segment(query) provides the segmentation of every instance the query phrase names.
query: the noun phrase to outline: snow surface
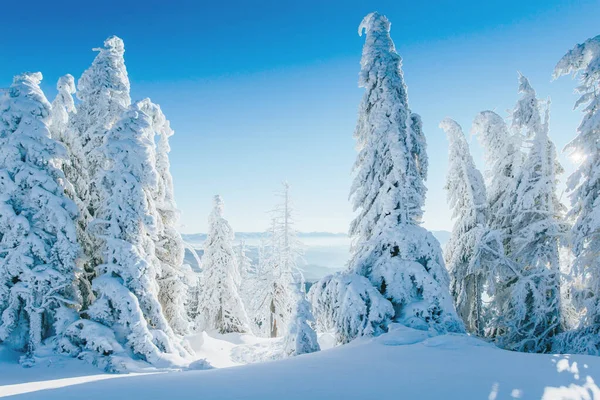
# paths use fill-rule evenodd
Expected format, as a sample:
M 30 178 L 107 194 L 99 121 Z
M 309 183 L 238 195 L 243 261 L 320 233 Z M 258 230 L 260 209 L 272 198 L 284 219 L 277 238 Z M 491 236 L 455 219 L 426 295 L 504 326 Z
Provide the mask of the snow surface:
M 496 348 L 482 341 L 465 335 L 451 334 L 429 338 L 428 333 L 394 325 L 390 332 L 377 338 L 363 338 L 346 345 L 315 353 L 282 360 L 242 366 L 233 359 L 240 350 L 252 347 L 267 349 L 271 340 L 233 334 L 218 336 L 203 334 L 190 338 L 200 357 L 205 357 L 217 369 L 166 373 L 117 375 L 103 374 L 92 366 L 73 359 L 56 357 L 51 365 L 39 363 L 29 370 L 19 366 L 17 354 L 0 347 L 0 397 L 13 396 L 19 399 L 65 400 L 70 399 L 178 399 L 294 400 L 319 399 L 491 399 L 600 399 L 600 358 L 591 356 L 547 355 L 510 352 Z

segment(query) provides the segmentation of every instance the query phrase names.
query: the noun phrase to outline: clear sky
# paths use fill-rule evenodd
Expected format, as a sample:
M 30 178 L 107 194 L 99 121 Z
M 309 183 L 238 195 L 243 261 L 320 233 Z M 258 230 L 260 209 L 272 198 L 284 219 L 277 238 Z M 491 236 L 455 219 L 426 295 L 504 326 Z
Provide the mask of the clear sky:
M 560 150 L 574 135 L 581 113 L 572 111 L 575 82 L 566 77 L 551 83 L 551 73 L 556 62 L 572 46 L 600 33 L 600 1 L 581 0 L 429 1 L 216 1 L 53 1 L 4 2 L 2 3 L 0 87 L 9 86 L 12 76 L 23 71 L 43 71 L 43 89 L 52 101 L 56 79 L 67 72 L 78 78 L 96 56 L 91 50 L 113 33 L 124 39 L 133 100 L 149 97 L 161 105 L 177 134 L 172 139 L 171 164 L 184 232 L 204 232 L 214 193 L 224 196 L 227 217 L 236 231 L 259 231 L 265 229 L 281 180 L 289 181 L 296 204 L 299 230 L 345 232 L 353 215 L 347 198 L 355 152 L 352 135 L 362 91 L 356 86 L 363 40 L 356 32 L 363 15 L 376 10 L 388 16 L 397 50 L 403 58 L 411 108 L 423 117 L 430 161 L 425 226 L 433 230 L 452 228 L 443 188 L 447 161 L 447 141 L 437 124 L 447 115 L 457 120 L 468 133 L 475 113 L 489 108 L 504 116 L 517 100 L 517 69 L 527 76 L 541 97 L 552 96 L 551 135 Z M 478 164 L 482 165 L 478 143 L 473 137 L 470 142 Z M 568 172 L 574 168 L 566 157 L 560 157 Z

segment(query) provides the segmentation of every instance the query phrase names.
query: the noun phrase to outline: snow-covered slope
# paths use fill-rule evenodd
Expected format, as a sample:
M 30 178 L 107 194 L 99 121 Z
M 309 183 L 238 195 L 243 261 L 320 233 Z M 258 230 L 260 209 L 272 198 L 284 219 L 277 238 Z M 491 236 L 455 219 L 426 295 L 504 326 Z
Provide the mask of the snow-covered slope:
M 220 369 L 139 375 L 102 375 L 75 361 L 50 368 L 42 365 L 26 370 L 4 357 L 0 367 L 0 396 L 13 394 L 19 399 L 65 400 L 70 399 L 138 399 L 143 400 L 174 399 L 237 399 L 257 400 L 356 399 L 460 399 L 589 399 L 600 398 L 600 389 L 596 384 L 600 379 L 600 358 L 588 356 L 559 356 L 518 353 L 501 350 L 476 339 L 463 335 L 450 335 L 428 338 L 426 333 L 397 326 L 389 333 L 374 339 L 361 339 L 350 344 L 321 352 L 285 360 Z M 236 347 L 233 338 L 222 338 L 226 343 L 219 343 L 219 339 L 214 338 L 204 344 L 215 351 L 222 347 L 222 353 L 213 355 L 226 364 L 227 353 L 234 354 Z M 241 340 L 239 345 L 247 345 L 247 340 Z M 61 378 L 76 377 L 70 380 L 56 380 Z

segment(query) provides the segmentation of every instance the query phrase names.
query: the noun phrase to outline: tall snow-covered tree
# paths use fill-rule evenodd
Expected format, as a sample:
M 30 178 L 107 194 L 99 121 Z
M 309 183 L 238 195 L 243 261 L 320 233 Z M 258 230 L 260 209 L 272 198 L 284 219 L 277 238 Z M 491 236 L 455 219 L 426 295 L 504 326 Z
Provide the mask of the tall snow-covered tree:
M 158 179 L 158 189 L 155 193 L 154 199 L 157 213 L 157 235 L 155 239 L 156 254 L 161 264 L 159 284 L 159 298 L 166 318 L 169 323 L 176 333 L 183 335 L 190 332 L 190 324 L 185 307 L 188 289 L 184 272 L 182 268 L 185 250 L 183 240 L 177 229 L 179 214 L 174 197 L 173 180 L 170 172 L 169 151 L 170 153 L 169 139 L 174 133 L 169 122 L 158 105 L 146 101 L 146 109 L 143 111 L 151 117 L 152 127 L 155 133 L 155 153 L 154 157 Z
M 117 355 L 124 350 L 135 357 L 157 365 L 168 363 L 172 356 L 186 357 L 188 353 L 181 344 L 165 318 L 159 300 L 159 289 L 157 280 L 160 275 L 161 262 L 156 255 L 155 240 L 158 233 L 155 199 L 159 180 L 154 158 L 154 133 L 151 116 L 145 112 L 152 106 L 147 98 L 132 105 L 115 124 L 106 136 L 104 144 L 100 149 L 109 163 L 99 172 L 98 203 L 94 221 L 89 226 L 97 242 L 101 244 L 102 263 L 97 266 L 98 275 L 92 285 L 96 298 L 86 312 L 89 319 L 75 322 L 70 328 L 68 334 L 72 342 L 86 350 L 94 350 L 103 355 Z M 110 340 L 106 332 L 111 332 L 119 346 L 112 344 L 108 349 L 106 343 Z M 107 337 L 103 341 L 98 337 Z
M 290 194 L 290 186 L 284 182 L 283 189 L 277 196 L 282 200 L 272 211 L 273 216 L 270 227 L 266 234 L 266 239 L 259 245 L 259 258 L 255 273 L 249 275 L 244 283 L 244 292 L 252 322 L 253 331 L 258 335 L 266 337 L 276 337 L 285 335 L 288 330 L 296 304 L 295 295 L 295 287 L 297 283 L 294 277 L 298 270 L 297 266 L 302 253 L 301 249 L 302 245 L 297 237 L 294 225 L 294 212 Z
M 307 299 L 304 287 L 304 280 L 300 272 L 295 274 L 296 284 L 290 289 L 294 291 L 295 302 L 292 313 L 291 320 L 288 326 L 286 334 L 284 338 L 284 354 L 287 356 L 293 356 L 315 352 L 320 350 L 320 348 L 315 330 L 313 329 L 314 319 L 311 310 L 311 306 Z
M 579 85 L 576 90 L 580 97 L 574 107 L 583 106 L 583 118 L 577 130 L 577 136 L 566 146 L 572 157 L 579 164 L 577 169 L 569 178 L 567 184 L 572 207 L 568 213 L 569 220 L 573 222 L 572 235 L 572 245 L 575 258 L 573 271 L 582 277 L 583 287 L 574 296 L 575 303 L 585 311 L 580 328 L 566 339 L 567 351 L 600 355 L 600 199 L 600 151 L 598 145 L 598 138 L 600 134 L 600 35 L 577 45 L 563 56 L 556 66 L 554 73 L 555 79 L 567 73 L 579 77 Z
M 441 332 L 461 331 L 465 328 L 456 313 L 448 289 L 449 277 L 445 268 L 440 245 L 431 233 L 420 226 L 426 190 L 424 182 L 426 178 L 428 161 L 420 117 L 410 110 L 399 56 L 390 36 L 390 22 L 386 17 L 377 13 L 371 13 L 365 17 L 359 27 L 359 34 L 366 31 L 366 42 L 363 48 L 359 85 L 366 89 L 359 111 L 359 116 L 355 136 L 359 153 L 354 168 L 355 174 L 351 192 L 352 207 L 359 213 L 350 226 L 350 234 L 354 239 L 349 271 L 366 277 L 393 305 L 395 312 L 394 320 L 410 327 Z
M 99 201 L 100 184 L 100 171 L 106 161 L 102 149 L 105 138 L 109 131 L 131 104 L 130 93 L 130 86 L 124 62 L 124 44 L 120 38 L 113 36 L 105 40 L 104 47 L 94 49 L 98 54 L 91 65 L 82 75 L 78 81 L 77 96 L 80 101 L 77 107 L 77 113 L 70 118 L 65 143 L 69 151 L 69 163 L 65 170 L 66 177 L 74 186 L 74 199 L 79 206 L 78 239 L 82 246 L 85 256 L 84 267 L 87 283 L 91 282 L 95 274 L 95 268 L 101 261 L 102 257 L 98 250 L 101 246 L 94 242 L 88 231 L 88 225 L 96 215 Z M 93 300 L 93 296 L 83 293 L 85 306 Z M 88 290 L 82 285 L 82 291 Z
M 60 167 L 67 157 L 65 148 L 50 136 L 51 106 L 39 87 L 42 76 L 40 72 L 17 75 L 6 96 L 0 100 L 0 314 L 0 341 L 8 343 L 13 347 L 27 351 L 31 357 L 48 336 L 63 333 L 67 322 L 75 319 L 81 300 L 76 285 L 78 270 L 76 261 L 80 254 L 80 248 L 77 243 L 75 220 L 77 216 L 77 206 L 64 194 L 68 184 Z
M 202 286 L 198 303 L 199 329 L 214 329 L 221 333 L 239 332 L 243 333 L 249 331 L 248 318 L 243 303 L 239 294 L 239 285 L 240 280 L 236 257 L 233 247 L 234 232 L 223 216 L 224 203 L 218 194 L 214 199 L 214 207 L 209 217 L 209 228 L 207 238 L 204 244 Z
M 272 227 L 270 232 L 269 241 L 265 256 L 265 264 L 262 277 L 265 282 L 261 285 L 263 289 L 260 297 L 262 306 L 259 313 L 262 317 L 262 322 L 268 330 L 267 334 L 271 337 L 281 336 L 285 334 L 292 320 L 292 314 L 296 303 L 294 287 L 296 283 L 294 276 L 297 271 L 297 264 L 301 255 L 301 244 L 297 238 L 293 216 L 294 212 L 290 194 L 290 185 L 284 181 L 283 190 L 277 195 L 282 199 L 273 211 Z
M 510 243 L 511 252 L 510 256 L 521 276 L 510 276 L 498 287 L 505 293 L 499 293 L 495 302 L 500 304 L 500 312 L 496 321 L 497 341 L 504 347 L 520 351 L 541 352 L 550 350 L 551 338 L 559 332 L 561 327 L 560 306 L 560 274 L 559 241 L 565 230 L 561 217 L 563 207 L 556 194 L 557 174 L 563 171 L 557 160 L 555 147 L 548 135 L 549 105 L 546 109 L 545 118 L 542 119 L 541 106 L 527 78 L 520 74 L 519 81 L 519 90 L 522 95 L 513 112 L 512 127 L 518 135 L 524 130 L 523 137 L 530 139 L 530 147 L 526 160 L 517 174 L 514 194 L 509 203 L 513 205 L 510 234 L 505 242 Z
M 488 250 L 494 246 L 488 240 L 490 233 L 487 225 L 488 211 L 485 184 L 482 175 L 475 165 L 461 127 L 452 119 L 447 118 L 441 122 L 440 127 L 446 132 L 449 142 L 449 165 L 445 187 L 454 222 L 452 234 L 445 248 L 445 258 L 451 278 L 450 290 L 455 302 L 457 311 L 465 323 L 468 330 L 483 337 L 486 322 L 484 296 L 495 258 L 494 253 Z M 504 250 L 496 248 L 496 254 Z

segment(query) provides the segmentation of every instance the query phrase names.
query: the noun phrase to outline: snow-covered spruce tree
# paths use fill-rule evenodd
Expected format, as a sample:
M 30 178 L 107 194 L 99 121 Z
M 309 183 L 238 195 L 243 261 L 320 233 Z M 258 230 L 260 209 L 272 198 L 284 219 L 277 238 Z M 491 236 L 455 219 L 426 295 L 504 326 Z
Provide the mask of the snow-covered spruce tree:
M 316 321 L 316 327 L 319 332 L 330 332 L 334 334 L 338 343 L 344 344 L 359 336 L 369 336 L 378 335 L 385 332 L 389 323 L 394 316 L 394 310 L 391 303 L 383 297 L 367 278 L 354 274 L 342 272 L 324 277 L 319 281 L 312 285 L 308 295 Z
M 127 109 L 131 103 L 129 92 L 130 86 L 124 62 L 124 45 L 120 38 L 113 36 L 105 40 L 104 47 L 93 49 L 99 52 L 92 64 L 80 77 L 77 87 L 77 96 L 80 102 L 77 106 L 77 113 L 70 118 L 66 136 L 63 142 L 69 150 L 69 163 L 64 169 L 66 177 L 74 186 L 74 199 L 79 208 L 78 239 L 85 255 L 84 264 L 85 278 L 89 285 L 95 274 L 95 268 L 101 261 L 102 257 L 99 253 L 100 244 L 93 242 L 93 238 L 88 233 L 88 225 L 95 216 L 99 201 L 100 171 L 105 162 L 104 153 L 101 149 L 108 132 Z M 85 308 L 94 298 L 86 292 L 85 281 L 81 283 Z
M 410 112 L 400 60 L 390 36 L 390 23 L 386 17 L 377 13 L 371 13 L 365 17 L 359 27 L 359 33 L 366 31 L 367 36 L 362 55 L 359 85 L 366 89 L 360 108 L 355 136 L 359 153 L 354 168 L 355 174 L 350 196 L 354 209 L 359 211 L 349 230 L 354 240 L 349 271 L 366 277 L 392 304 L 395 312 L 394 320 L 409 327 L 440 332 L 461 332 L 465 328 L 456 313 L 448 290 L 449 280 L 439 243 L 432 234 L 420 226 L 426 189 L 424 183 L 428 166 L 425 141 L 419 116 Z
M 577 45 L 563 56 L 555 68 L 554 79 L 566 74 L 572 74 L 579 77 L 579 85 L 576 90 L 581 96 L 575 104 L 576 108 L 583 105 L 584 116 L 578 128 L 576 137 L 567 145 L 567 149 L 579 164 L 577 169 L 569 178 L 567 184 L 572 207 L 567 216 L 573 223 L 572 234 L 572 247 L 575 258 L 573 272 L 582 278 L 583 288 L 573 293 L 574 301 L 585 313 L 580 325 L 579 329 L 566 335 L 557 346 L 559 351 L 600 355 L 600 218 L 598 214 L 600 210 L 600 151 L 598 147 L 598 138 L 600 134 L 600 35 Z
M 158 189 L 155 193 L 155 204 L 158 217 L 157 224 L 157 234 L 155 242 L 157 256 L 161 264 L 160 277 L 158 281 L 159 287 L 159 297 L 165 317 L 175 332 L 182 335 L 189 333 L 190 329 L 190 323 L 185 308 L 186 299 L 189 289 L 186 284 L 186 278 L 182 268 L 185 250 L 183 240 L 176 228 L 179 220 L 179 212 L 175 202 L 172 176 L 170 172 L 169 151 L 170 153 L 169 139 L 174 133 L 168 121 L 159 106 L 148 101 L 144 103 L 146 107 L 143 111 L 151 117 L 152 127 L 155 133 L 155 160 L 158 179 Z
M 315 352 L 320 350 L 315 330 L 313 329 L 314 321 L 310 303 L 308 302 L 304 288 L 304 280 L 301 273 L 294 274 L 296 283 L 291 289 L 294 293 L 295 301 L 290 322 L 284 340 L 284 355 L 289 356 L 293 356 Z
M 511 252 L 510 257 L 522 276 L 510 276 L 498 286 L 499 292 L 494 301 L 501 308 L 496 320 L 492 323 L 496 331 L 496 340 L 503 347 L 518 351 L 537 352 L 549 351 L 552 338 L 561 330 L 560 303 L 560 275 L 559 242 L 566 229 L 561 221 L 563 208 L 556 194 L 557 174 L 563 171 L 557 160 L 555 147 L 548 135 L 549 106 L 547 106 L 544 120 L 542 120 L 540 106 L 534 90 L 524 76 L 519 76 L 519 90 L 522 95 L 513 112 L 512 127 L 517 133 L 524 131 L 523 136 L 530 139 L 530 148 L 526 159 L 516 178 L 516 186 L 514 198 L 509 202 L 513 205 L 510 236 L 505 241 L 510 244 Z
M 240 297 L 238 284 L 240 280 L 236 256 L 233 248 L 234 232 L 223 216 L 224 203 L 218 194 L 214 199 L 214 207 L 209 217 L 209 228 L 207 238 L 204 244 L 203 269 L 201 280 L 202 284 L 198 306 L 198 320 L 197 328 L 201 330 L 214 329 L 221 333 L 239 332 L 244 333 L 249 331 L 248 318 L 242 301 Z
M 490 235 L 487 225 L 488 212 L 485 185 L 482 175 L 475 165 L 461 127 L 452 119 L 447 118 L 441 122 L 440 127 L 446 132 L 449 142 L 449 165 L 445 187 L 454 222 L 452 234 L 445 249 L 445 258 L 451 278 L 450 290 L 455 302 L 457 311 L 465 323 L 468 331 L 483 337 L 486 321 L 484 296 L 494 262 L 495 254 L 503 252 L 502 248 L 494 248 L 489 239 Z
M 152 103 L 146 99 L 132 105 L 115 124 L 106 136 L 104 145 L 100 149 L 108 162 L 104 169 L 99 170 L 98 205 L 90 230 L 95 236 L 95 242 L 101 243 L 102 263 L 97 266 L 97 276 L 93 281 L 93 288 L 96 298 L 85 313 L 88 319 L 78 320 L 67 329 L 67 336 L 76 347 L 65 346 L 65 350 L 85 358 L 89 352 L 96 352 L 103 356 L 116 356 L 114 360 L 92 360 L 110 369 L 120 369 L 114 364 L 122 355 L 129 356 L 157 365 L 168 365 L 176 357 L 184 357 L 188 355 L 166 320 L 159 302 L 159 289 L 157 281 L 160 273 L 161 263 L 155 253 L 155 242 L 158 231 L 157 226 L 155 199 L 159 180 L 154 158 L 154 133 L 151 116 L 145 113 Z
M 49 126 L 51 106 L 38 86 L 43 76 L 39 72 L 16 75 L 6 97 L 0 99 L 0 340 L 19 350 L 25 350 L 30 357 L 49 336 L 62 334 L 67 324 L 76 318 L 81 301 L 76 285 L 78 270 L 76 263 L 80 250 L 76 238 L 76 226 L 77 206 L 64 195 L 67 183 L 60 167 L 66 159 L 66 149 L 50 136 Z
M 272 297 L 273 280 L 272 269 L 272 252 L 274 241 L 274 236 L 275 222 L 273 219 L 270 229 L 266 232 L 259 245 L 259 252 L 256 269 L 256 273 L 243 278 L 240 287 L 240 293 L 249 318 L 251 331 L 257 336 L 266 337 L 271 337 L 271 320 L 270 301 Z

